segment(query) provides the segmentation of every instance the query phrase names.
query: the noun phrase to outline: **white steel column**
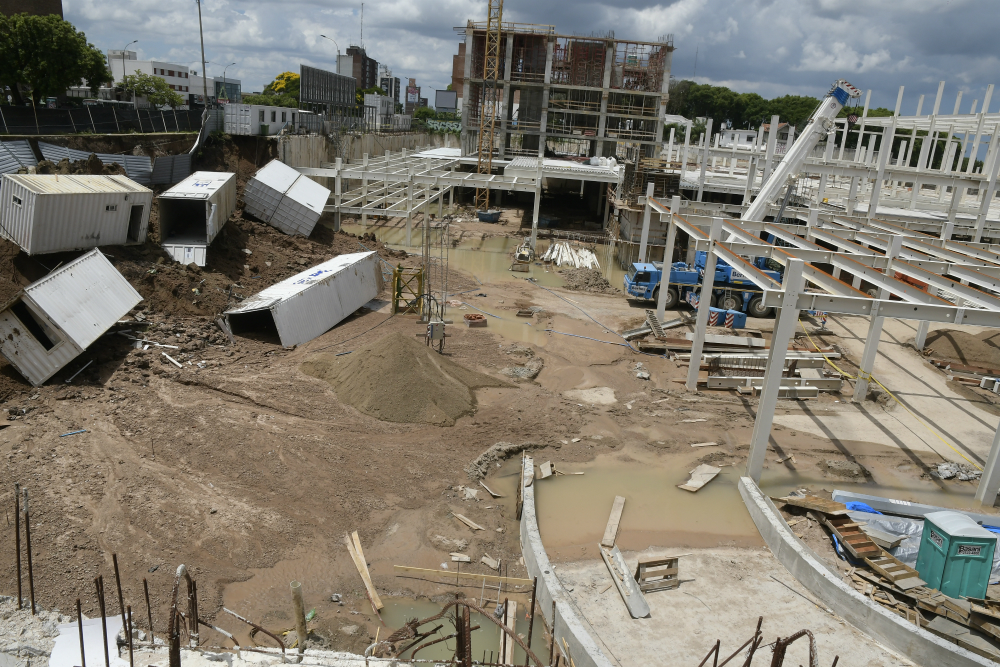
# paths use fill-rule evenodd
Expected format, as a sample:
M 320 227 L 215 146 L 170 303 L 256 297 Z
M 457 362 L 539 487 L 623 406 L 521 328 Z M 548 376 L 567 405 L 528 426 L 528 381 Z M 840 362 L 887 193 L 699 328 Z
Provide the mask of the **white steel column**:
M 688 150 L 690 145 L 690 139 L 692 123 L 688 121 L 685 130 L 684 144 L 681 153 L 681 181 L 683 181 L 685 171 L 687 163 Z M 680 186 L 683 187 L 683 182 Z
M 673 149 L 675 138 L 676 127 L 671 127 L 669 135 L 669 143 L 668 143 L 666 159 L 668 162 L 672 162 L 673 156 Z
M 711 136 L 713 124 L 713 118 L 707 119 L 705 134 L 703 136 L 703 153 L 700 167 L 699 182 L 697 197 L 697 201 L 702 201 L 705 181 L 706 171 L 711 142 Z
M 647 184 L 645 202 L 643 212 L 643 218 L 638 256 L 638 262 L 645 262 L 646 258 L 651 216 L 651 206 L 650 199 L 652 196 L 654 188 L 654 183 L 650 182 Z
M 694 335 L 687 379 L 686 388 L 693 392 L 697 390 L 697 383 L 706 333 L 706 329 L 710 312 L 712 292 L 713 294 L 716 263 L 714 251 L 715 243 L 720 239 L 723 222 L 723 218 L 715 217 L 712 221 L 709 237 L 709 246 L 707 252 L 699 304 L 697 312 Z
M 794 334 L 799 319 L 798 298 L 803 285 L 802 275 L 804 264 L 802 259 L 790 259 L 787 263 L 782 282 L 783 288 L 782 304 L 777 313 L 754 426 L 747 463 L 746 475 L 759 482 L 765 460 L 787 354 L 788 345 Z M 691 363 L 696 363 L 693 355 Z
M 992 507 L 1000 490 L 1000 427 L 998 427 L 993 440 L 990 452 L 977 488 L 975 498 L 982 506 Z
M 873 301 L 869 330 L 858 373 L 858 378 L 855 385 L 852 402 L 862 403 L 866 397 L 869 384 L 869 380 L 877 355 L 877 351 L 884 323 L 884 317 L 878 316 L 877 312 L 879 301 Z M 898 256 L 902 246 L 902 236 L 893 236 L 890 240 L 886 255 L 890 261 L 884 273 L 888 277 L 893 276 L 892 266 L 893 260 Z M 889 295 L 884 288 L 879 288 L 876 299 L 888 299 Z
M 540 205 L 542 194 L 542 172 L 543 158 L 538 156 L 536 168 L 536 187 L 534 197 L 532 224 L 532 230 L 530 240 L 530 246 L 534 251 L 537 241 L 537 234 L 539 217 Z
M 993 160 L 985 190 L 980 193 L 982 197 L 979 211 L 976 222 L 975 230 L 973 238 L 973 243 L 979 243 L 981 240 L 989 208 L 995 193 L 997 182 L 998 172 L 1000 172 L 1000 153 Z M 991 140 L 991 152 L 995 150 L 994 145 L 1000 145 L 1000 123 L 998 123 L 993 133 Z M 982 184 L 979 189 L 983 189 Z
M 368 203 L 368 179 L 367 175 L 368 169 L 369 157 L 369 153 L 364 153 L 362 162 L 364 169 L 364 174 L 362 180 L 362 206 L 361 223 L 363 229 L 367 229 L 367 212 L 365 207 Z
M 341 227 L 341 213 L 340 211 L 342 203 L 342 175 L 341 177 L 342 162 L 342 158 L 335 158 L 335 165 L 336 172 L 335 181 L 335 198 L 336 212 L 334 218 L 334 232 L 340 231 Z
M 670 206 L 670 214 L 668 222 L 668 229 L 666 238 L 660 284 L 657 302 L 657 318 L 662 324 L 665 314 L 666 295 L 669 289 L 669 283 L 673 254 L 676 238 L 676 226 L 674 223 L 674 215 L 679 210 L 680 202 L 680 197 L 675 195 L 672 198 Z
M 766 150 L 765 162 L 763 170 L 762 184 L 767 181 L 772 169 L 772 162 L 776 147 L 779 119 L 779 115 L 772 115 L 769 127 L 768 138 Z

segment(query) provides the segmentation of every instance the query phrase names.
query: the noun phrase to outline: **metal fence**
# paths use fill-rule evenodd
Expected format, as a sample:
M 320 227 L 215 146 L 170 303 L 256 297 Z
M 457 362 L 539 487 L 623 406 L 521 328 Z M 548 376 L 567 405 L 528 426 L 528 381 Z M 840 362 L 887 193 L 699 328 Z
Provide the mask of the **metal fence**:
M 24 107 L 0 106 L 0 132 L 12 135 L 41 135 L 89 132 L 97 134 L 106 134 L 198 131 L 201 127 L 202 115 L 201 110 L 165 110 L 118 108 L 114 106 L 90 106 L 68 109 L 49 109 Z

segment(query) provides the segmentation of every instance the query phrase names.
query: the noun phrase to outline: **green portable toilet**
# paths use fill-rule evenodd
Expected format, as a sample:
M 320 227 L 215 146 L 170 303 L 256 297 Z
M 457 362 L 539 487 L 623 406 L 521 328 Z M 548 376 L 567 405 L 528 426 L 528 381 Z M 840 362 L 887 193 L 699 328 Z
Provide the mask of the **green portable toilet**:
M 962 513 L 951 511 L 928 513 L 924 518 L 924 524 L 917 561 L 916 568 L 921 578 L 927 582 L 927 587 L 936 589 L 953 598 L 969 597 L 985 598 L 991 573 L 996 542 L 996 535 L 978 525 L 974 520 Z

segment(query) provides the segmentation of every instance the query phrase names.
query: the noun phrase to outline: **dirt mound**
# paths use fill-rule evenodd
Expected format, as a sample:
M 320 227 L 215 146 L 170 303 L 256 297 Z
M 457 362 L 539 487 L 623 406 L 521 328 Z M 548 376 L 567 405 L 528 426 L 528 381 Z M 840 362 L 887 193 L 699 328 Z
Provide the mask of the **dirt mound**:
M 508 383 L 460 366 L 417 340 L 397 332 L 384 336 L 347 356 L 318 355 L 300 366 L 303 372 L 328 382 L 335 388 L 339 400 L 381 420 L 395 422 L 453 425 L 456 419 L 473 411 L 477 403 L 473 389 L 485 387 L 510 387 Z
M 71 161 L 67 158 L 63 158 L 57 164 L 45 159 L 39 162 L 36 168 L 36 173 L 49 175 L 53 174 L 60 175 L 126 175 L 124 168 L 118 163 L 105 164 L 93 153 L 85 160 Z
M 1000 368 L 1000 334 L 992 331 L 985 331 L 979 336 L 956 330 L 944 329 L 931 332 L 926 339 L 926 348 L 931 348 L 931 357 L 945 359 L 967 365 L 994 368 Z
M 609 281 L 603 276 L 599 270 L 595 269 L 579 268 L 581 269 L 568 269 L 560 272 L 566 283 L 565 287 L 572 290 L 608 294 L 620 294 L 621 290 L 611 285 Z

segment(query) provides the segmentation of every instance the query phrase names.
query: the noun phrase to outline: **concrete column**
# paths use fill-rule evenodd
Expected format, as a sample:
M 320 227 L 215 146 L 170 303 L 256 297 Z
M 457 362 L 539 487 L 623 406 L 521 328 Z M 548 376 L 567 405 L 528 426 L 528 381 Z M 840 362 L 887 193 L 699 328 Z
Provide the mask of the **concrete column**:
M 513 51 L 513 41 L 514 37 L 513 33 L 507 33 L 503 75 L 503 89 L 501 97 L 501 111 L 500 132 L 502 140 L 499 150 L 499 158 L 504 159 L 506 155 L 509 109 L 510 109 L 511 97 L 510 83 Z
M 607 110 L 609 98 L 615 51 L 615 46 L 614 42 L 609 42 L 606 49 L 604 67 L 602 81 L 602 95 L 599 109 L 598 128 L 596 134 L 595 156 L 603 156 L 604 142 L 606 135 Z M 662 137 L 662 122 L 660 125 L 660 134 L 657 140 L 659 142 Z
M 662 274 L 659 290 L 657 304 L 657 318 L 662 324 L 665 314 L 665 309 L 666 297 L 669 286 L 670 274 L 673 254 L 676 238 L 676 226 L 674 223 L 674 215 L 679 210 L 680 204 L 680 197 L 675 195 L 671 200 L 670 211 L 670 215 L 668 221 L 668 228 L 664 252 Z
M 732 143 L 732 147 L 731 154 L 729 161 L 729 176 L 734 176 L 734 172 L 737 160 L 737 150 L 738 142 L 734 136 Z
M 547 130 L 547 120 L 551 78 L 553 59 L 554 43 L 555 37 L 551 36 L 547 38 L 546 47 L 546 59 L 541 107 L 540 130 L 538 152 L 538 157 L 543 158 L 545 153 Z
M 714 253 L 714 247 L 721 235 L 723 219 L 717 217 L 713 219 L 709 236 L 709 247 L 707 253 L 697 314 L 690 362 L 686 385 L 687 390 L 692 392 L 697 391 L 697 383 L 702 353 L 704 346 L 707 324 L 710 312 L 711 298 L 713 292 L 716 263 L 716 257 Z
M 478 102 L 470 99 L 470 96 L 473 54 L 473 35 L 474 33 L 471 21 L 467 25 L 465 35 L 465 55 L 463 89 L 463 100 L 461 120 L 460 141 L 460 145 L 462 149 L 462 156 L 466 155 L 465 149 L 470 143 L 471 128 L 469 126 L 469 115 L 470 109 Z
M 803 287 L 802 275 L 804 263 L 801 259 L 792 259 L 787 262 L 783 278 L 783 288 L 782 303 L 777 313 L 754 426 L 747 463 L 746 475 L 759 482 L 765 460 L 787 354 L 788 345 L 793 336 L 798 324 L 799 312 L 797 305 L 799 294 Z
M 669 99 L 669 93 L 670 73 L 672 65 L 672 50 L 665 50 L 663 61 L 663 67 L 661 77 L 661 94 L 659 106 L 659 122 L 656 129 L 655 141 L 662 144 L 663 130 L 667 114 L 667 107 Z
M 775 152 L 778 133 L 779 115 L 773 115 L 770 122 L 763 175 L 762 182 L 766 182 L 772 170 L 772 160 Z
M 929 331 L 929 321 L 925 320 L 921 320 L 918 324 L 917 331 L 915 337 L 914 346 L 916 350 L 921 351 L 923 350 L 926 344 L 926 338 Z
M 986 507 L 992 507 L 1000 490 L 1000 427 L 998 427 L 993 440 L 990 452 L 977 488 L 975 497 L 979 504 Z
M 653 196 L 654 184 L 651 182 L 647 184 L 646 193 L 646 197 L 643 212 L 643 219 L 638 256 L 638 262 L 646 262 L 647 247 L 649 234 L 651 212 L 651 205 L 649 198 Z
M 536 186 L 534 199 L 532 223 L 532 230 L 530 240 L 530 246 L 534 251 L 537 241 L 537 233 L 540 207 L 543 185 L 542 170 L 543 158 L 538 156 L 536 168 Z
M 878 303 L 873 306 L 869 329 L 864 350 L 861 361 L 852 399 L 856 403 L 862 403 L 866 397 L 869 384 L 869 380 L 877 355 L 877 351 L 884 323 L 884 317 L 877 316 Z M 885 271 L 886 277 L 890 277 L 894 274 L 891 267 L 894 259 L 898 256 L 902 246 L 902 236 L 892 236 L 886 254 L 890 263 Z M 889 295 L 884 288 L 880 288 L 877 295 L 877 299 L 888 299 Z
M 675 127 L 671 127 L 669 135 L 669 140 L 666 159 L 668 162 L 672 161 L 673 155 L 673 150 L 675 138 Z
M 407 248 L 411 246 L 412 236 L 412 216 L 413 194 L 413 170 L 412 167 L 409 171 L 409 179 L 406 188 L 406 213 L 405 236 Z
M 708 158 L 711 142 L 711 138 L 713 123 L 713 119 L 709 118 L 707 121 L 705 134 L 703 138 L 703 146 L 699 177 L 699 184 L 697 197 L 697 201 L 702 202 Z

